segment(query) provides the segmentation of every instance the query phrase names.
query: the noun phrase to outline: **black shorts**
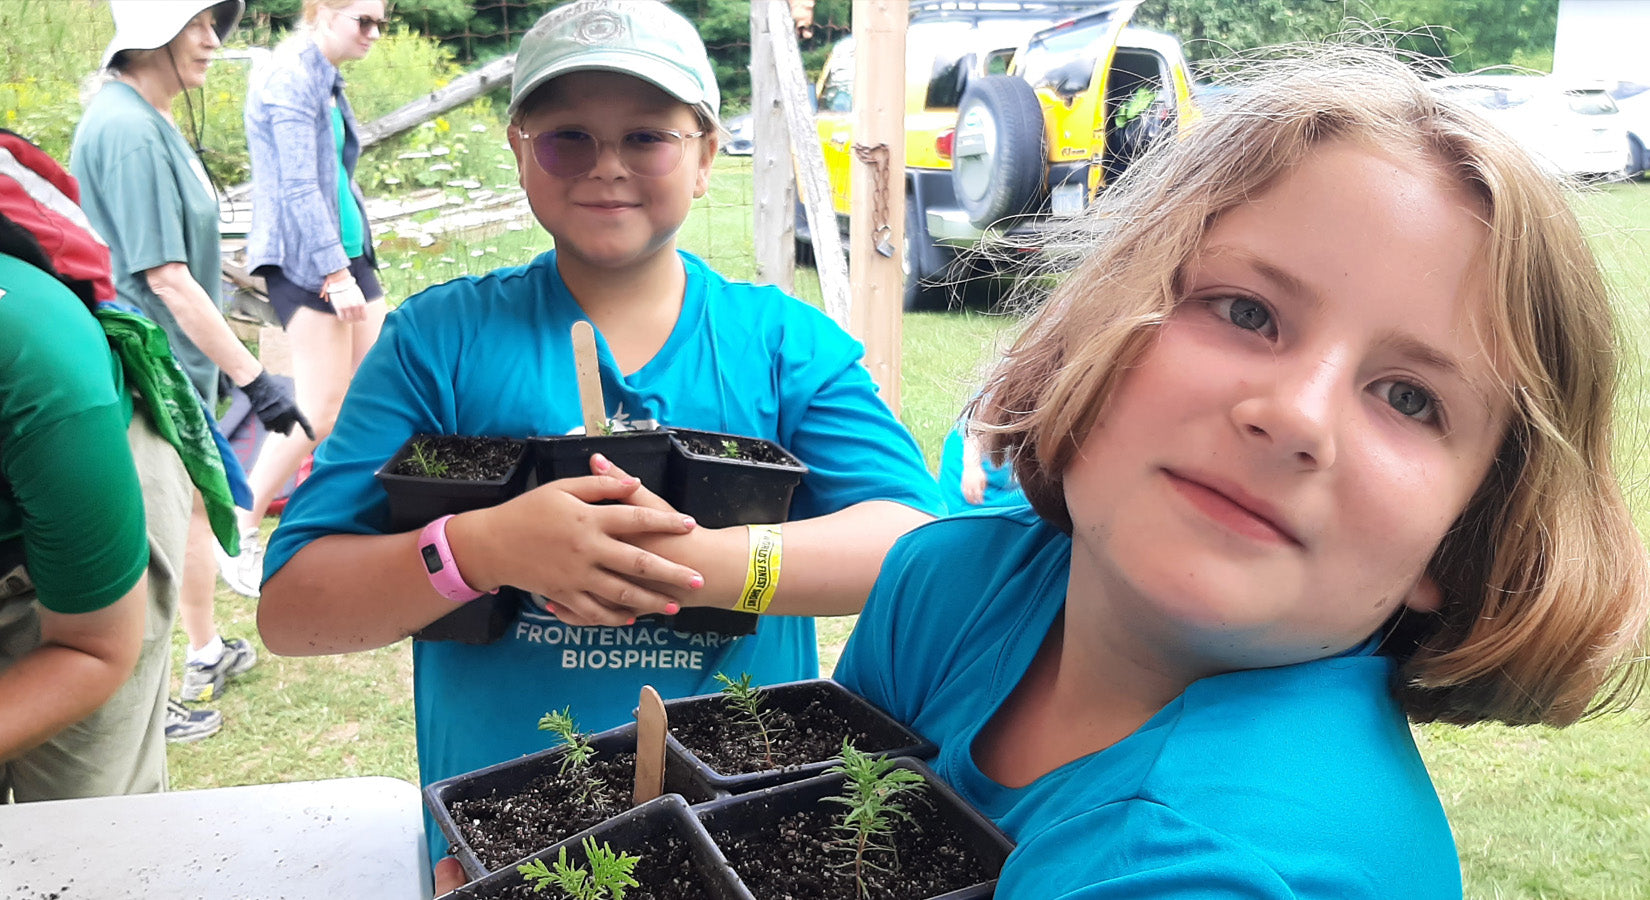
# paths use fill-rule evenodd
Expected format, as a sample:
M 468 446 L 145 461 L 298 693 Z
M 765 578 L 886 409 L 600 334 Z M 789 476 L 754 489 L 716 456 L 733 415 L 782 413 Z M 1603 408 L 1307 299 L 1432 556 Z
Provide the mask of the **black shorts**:
M 283 328 L 288 325 L 299 307 L 307 307 L 324 313 L 336 315 L 331 303 L 319 296 L 317 292 L 300 287 L 289 280 L 278 266 L 266 265 L 258 268 L 255 273 L 265 279 L 267 296 Z M 383 289 L 372 266 L 363 255 L 350 260 L 349 269 L 363 295 L 369 301 L 383 298 Z

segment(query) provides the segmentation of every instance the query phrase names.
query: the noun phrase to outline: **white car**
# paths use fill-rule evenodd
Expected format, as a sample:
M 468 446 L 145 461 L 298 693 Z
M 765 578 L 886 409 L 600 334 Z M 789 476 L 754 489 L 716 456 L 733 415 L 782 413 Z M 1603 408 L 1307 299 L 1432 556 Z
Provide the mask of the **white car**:
M 727 119 L 723 124 L 729 138 L 721 145 L 721 151 L 728 155 L 751 156 L 754 152 L 754 126 L 751 114 L 745 113 Z
M 1632 82 L 1619 81 L 1607 90 L 1618 107 L 1624 125 L 1627 131 L 1630 148 L 1633 154 L 1633 174 L 1643 177 L 1650 168 L 1650 85 Z
M 1436 90 L 1472 104 L 1552 170 L 1569 176 L 1619 178 L 1633 170 L 1627 131 L 1617 107 L 1603 82 L 1568 81 L 1541 75 L 1463 75 L 1437 79 Z

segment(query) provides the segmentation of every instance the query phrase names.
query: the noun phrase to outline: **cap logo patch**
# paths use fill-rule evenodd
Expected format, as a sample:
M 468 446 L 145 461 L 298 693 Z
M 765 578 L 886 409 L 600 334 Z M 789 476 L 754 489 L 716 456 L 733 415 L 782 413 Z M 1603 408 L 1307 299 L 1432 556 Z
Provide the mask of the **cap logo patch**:
M 626 25 L 620 16 L 609 10 L 594 10 L 572 23 L 571 38 L 579 43 L 590 45 L 605 43 L 622 36 Z

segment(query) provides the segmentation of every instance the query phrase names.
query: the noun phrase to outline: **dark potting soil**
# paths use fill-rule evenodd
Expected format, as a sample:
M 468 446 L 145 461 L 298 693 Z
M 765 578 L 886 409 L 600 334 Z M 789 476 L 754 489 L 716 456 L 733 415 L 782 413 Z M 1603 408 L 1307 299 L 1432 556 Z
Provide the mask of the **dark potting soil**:
M 685 449 L 694 454 L 705 457 L 734 459 L 748 462 L 784 465 L 795 465 L 790 458 L 779 451 L 770 442 L 735 437 L 730 439 L 736 446 L 726 447 L 721 442 L 683 435 L 677 436 Z
M 843 807 L 833 804 L 826 804 L 781 818 L 774 829 L 735 838 L 719 837 L 718 842 L 729 862 L 757 900 L 849 900 L 860 896 L 855 883 L 853 846 L 842 840 L 845 833 L 832 827 Z M 920 900 L 940 896 L 987 880 L 985 868 L 948 824 L 929 814 L 923 799 L 913 799 L 908 807 L 916 822 L 898 822 L 890 838 L 896 853 L 871 856 L 872 861 L 892 871 L 863 870 L 869 900 Z
M 552 771 L 534 779 L 514 793 L 453 801 L 449 812 L 484 867 L 493 870 L 522 859 L 630 808 L 634 783 L 635 759 L 634 752 L 593 759 L 587 768 L 592 776 L 606 782 L 583 804 L 574 800 L 581 784 L 577 778 Z
M 419 440 L 414 445 L 428 465 L 419 463 L 418 454 L 408 453 L 391 472 L 396 475 L 440 478 L 444 480 L 495 481 L 503 478 L 520 458 L 523 442 L 509 439 L 463 436 L 434 436 Z
M 689 846 L 674 834 L 667 833 L 662 841 L 655 841 L 640 847 L 610 846 L 614 852 L 641 856 L 632 873 L 639 886 L 625 890 L 625 900 L 701 900 L 711 894 L 704 877 L 694 866 Z M 510 879 L 504 889 L 484 891 L 460 889 L 449 896 L 469 900 L 540 900 L 561 896 L 555 887 L 537 893 L 523 880 Z M 582 850 L 569 850 L 568 861 L 587 867 Z
M 766 759 L 764 744 L 749 721 L 727 704 L 715 702 L 694 703 L 672 713 L 670 725 L 673 736 L 722 776 L 796 767 L 839 757 L 845 737 L 863 752 L 876 753 L 890 748 L 878 745 L 869 732 L 852 724 L 837 711 L 817 698 L 810 699 L 805 706 L 792 712 L 774 705 L 770 694 L 764 707 L 770 717 L 768 727 L 774 761 Z

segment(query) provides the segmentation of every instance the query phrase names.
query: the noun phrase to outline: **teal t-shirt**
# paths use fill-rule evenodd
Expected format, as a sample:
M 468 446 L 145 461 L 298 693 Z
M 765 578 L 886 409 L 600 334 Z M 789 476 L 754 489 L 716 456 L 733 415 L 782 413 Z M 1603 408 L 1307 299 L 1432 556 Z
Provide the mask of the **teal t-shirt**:
M 132 409 L 118 361 L 110 353 L 103 330 L 78 298 L 48 273 L 0 253 L 0 541 L 22 538 L 27 567 L 43 607 L 61 613 L 85 613 L 108 606 L 127 592 L 147 567 L 149 557 L 141 490 L 127 438 Z
M 216 403 L 218 367 L 188 338 L 169 309 L 148 286 L 145 271 L 167 263 L 182 262 L 215 303 L 221 303 L 221 260 L 217 203 L 203 168 L 179 131 L 129 85 L 116 80 L 102 87 L 87 107 L 73 139 L 70 167 L 82 190 L 82 205 L 91 223 L 110 248 L 114 283 L 119 299 L 136 306 L 165 330 L 177 360 L 209 407 Z
M 835 678 L 940 746 L 933 770 L 1017 842 L 995 890 L 997 900 L 1137 900 L 1150 897 L 1294 900 L 1460 900 L 1463 888 L 1452 834 L 1402 711 L 1388 688 L 1396 663 L 1375 653 L 1376 639 L 1334 656 L 1295 665 L 1232 672 L 1199 679 L 1134 732 L 1111 746 L 1067 763 L 1018 788 L 997 783 L 976 765 L 972 751 L 981 731 L 1020 683 L 1067 601 L 1072 540 L 1024 506 L 960 514 L 916 528 L 893 546 L 836 669 Z
M 365 246 L 363 217 L 350 186 L 350 179 L 344 163 L 343 152 L 345 137 L 345 128 L 341 109 L 335 103 L 331 108 L 332 131 L 338 164 L 338 196 L 341 243 L 348 257 L 354 259 L 362 255 Z

